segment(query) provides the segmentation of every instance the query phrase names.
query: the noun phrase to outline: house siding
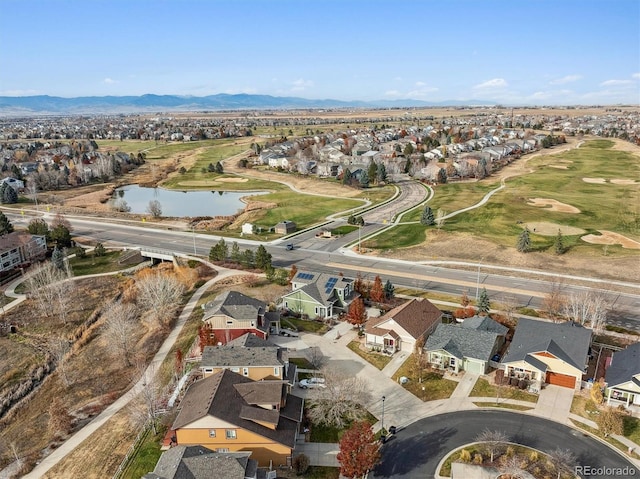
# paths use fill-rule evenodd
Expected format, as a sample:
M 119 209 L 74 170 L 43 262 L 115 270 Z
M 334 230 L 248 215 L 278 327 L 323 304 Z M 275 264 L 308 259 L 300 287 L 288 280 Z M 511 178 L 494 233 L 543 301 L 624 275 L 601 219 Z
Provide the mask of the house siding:
M 329 316 L 326 312 L 326 307 L 314 299 L 303 291 L 295 291 L 282 297 L 283 303 L 287 309 L 299 314 L 304 314 L 311 318 L 322 315 L 316 312 L 316 308 L 320 309 L 321 307 L 325 312 L 324 317 Z
M 252 451 L 251 458 L 257 460 L 260 467 L 268 467 L 273 460 L 273 465 L 287 464 L 287 460 L 292 456 L 293 449 L 277 443 L 257 434 L 236 427 L 214 428 L 194 428 L 194 429 L 187 427 L 176 430 L 177 444 L 186 446 L 193 445 L 200 445 L 215 451 L 218 447 L 227 449 L 231 452 L 246 451 Z M 235 429 L 236 433 L 236 439 L 226 439 L 226 429 Z M 216 438 L 211 438 L 209 434 L 210 429 L 215 429 L 216 433 Z

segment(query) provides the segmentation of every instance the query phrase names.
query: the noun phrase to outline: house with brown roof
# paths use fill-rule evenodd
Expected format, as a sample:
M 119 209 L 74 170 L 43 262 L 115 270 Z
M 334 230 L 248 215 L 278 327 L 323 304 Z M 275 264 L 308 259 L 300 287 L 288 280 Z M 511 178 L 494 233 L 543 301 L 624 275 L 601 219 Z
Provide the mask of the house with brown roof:
M 368 321 L 364 329 L 366 345 L 371 349 L 393 353 L 400 350 L 412 352 L 417 341 L 422 338 L 426 338 L 436 327 L 441 321 L 442 313 L 439 309 L 426 299 L 413 299 L 387 312 L 381 317 Z
M 280 325 L 280 313 L 267 311 L 265 303 L 236 291 L 227 291 L 201 307 L 204 309 L 203 321 L 208 324 L 218 344 L 225 344 L 247 333 L 251 333 L 266 340 L 271 332 L 278 333 Z
M 203 377 L 207 377 L 226 369 L 254 380 L 273 380 L 286 381 L 291 387 L 295 383 L 296 373 L 296 365 L 289 363 L 288 349 L 272 344 L 250 332 L 221 346 L 206 346 L 203 351 L 200 366 Z
M 302 418 L 304 399 L 289 394 L 285 383 L 278 381 L 255 381 L 226 369 L 218 373 L 195 382 L 188 389 L 180 405 L 180 409 L 172 427 L 178 445 L 200 445 L 217 452 L 231 452 L 250 451 L 252 459 L 257 460 L 260 466 L 277 466 L 291 463 Z

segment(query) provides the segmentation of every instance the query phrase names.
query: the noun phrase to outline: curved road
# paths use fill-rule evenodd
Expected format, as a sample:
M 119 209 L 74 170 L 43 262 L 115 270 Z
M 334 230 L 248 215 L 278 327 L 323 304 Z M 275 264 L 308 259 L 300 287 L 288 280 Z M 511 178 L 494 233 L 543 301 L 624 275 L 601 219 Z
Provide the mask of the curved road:
M 606 445 L 588 435 L 558 423 L 527 415 L 505 411 L 463 411 L 433 416 L 417 421 L 402 429 L 382 448 L 382 461 L 370 476 L 376 479 L 387 478 L 418 479 L 433 478 L 440 461 L 452 450 L 472 442 L 485 429 L 502 431 L 509 437 L 510 441 L 535 448 L 544 452 L 550 452 L 557 448 L 571 450 L 576 457 L 579 465 L 595 468 L 611 468 L 636 467 L 622 456 Z M 611 475 L 588 475 L 589 478 L 611 479 Z

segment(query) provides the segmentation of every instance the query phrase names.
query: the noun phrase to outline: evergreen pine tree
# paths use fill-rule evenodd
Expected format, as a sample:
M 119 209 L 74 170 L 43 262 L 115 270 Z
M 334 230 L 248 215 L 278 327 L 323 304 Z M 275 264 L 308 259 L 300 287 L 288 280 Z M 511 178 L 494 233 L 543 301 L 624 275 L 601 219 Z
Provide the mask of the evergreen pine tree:
M 1 213 L 0 211 L 0 235 L 5 235 L 10 233 L 14 231 L 14 228 L 12 224 L 2 211 Z
M 15 189 L 9 185 L 4 184 L 5 188 L 2 194 L 2 202 L 6 204 L 14 204 L 18 202 L 18 195 Z
M 60 270 L 63 271 L 65 270 L 64 257 L 64 253 L 56 246 L 53 251 L 52 254 L 51 260 L 55 267 Z
M 519 236 L 518 239 L 517 246 L 516 244 L 517 251 L 525 253 L 531 251 L 531 246 L 530 233 L 528 229 L 529 228 L 525 228 Z
M 435 224 L 435 217 L 432 208 L 429 206 L 425 206 L 424 210 L 423 211 L 421 219 L 421 223 L 424 225 L 430 226 Z
M 364 171 L 363 172 L 360 178 L 360 183 L 361 187 L 366 188 L 370 187 L 369 186 L 370 180 L 368 173 L 369 172 Z
M 560 230 L 558 230 L 555 241 L 554 245 L 555 249 L 555 254 L 560 255 L 564 253 L 565 252 L 565 248 L 562 234 Z
M 391 283 L 389 279 L 388 279 L 385 284 L 384 289 L 385 296 L 387 300 L 389 300 L 393 298 L 395 289 L 394 285 Z
M 265 270 L 272 267 L 272 258 L 271 254 L 267 252 L 266 248 L 261 244 L 256 250 L 255 259 L 255 263 L 258 268 L 264 271 Z
M 478 308 L 478 312 L 481 313 L 487 314 L 490 310 L 490 302 L 486 288 L 483 288 L 479 295 L 477 307 Z
M 4 195 L 8 185 L 8 184 L 4 182 L 0 184 L 0 203 L 4 203 Z

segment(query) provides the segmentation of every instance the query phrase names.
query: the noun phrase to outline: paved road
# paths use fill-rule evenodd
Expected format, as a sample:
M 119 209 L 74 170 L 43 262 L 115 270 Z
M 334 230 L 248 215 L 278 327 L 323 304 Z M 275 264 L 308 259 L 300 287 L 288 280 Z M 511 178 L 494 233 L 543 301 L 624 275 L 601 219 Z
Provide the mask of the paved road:
M 566 293 L 570 294 L 584 290 L 585 286 L 570 286 L 578 279 L 592 288 L 601 290 L 612 306 L 612 323 L 630 329 L 640 330 L 640 284 L 618 282 L 596 278 L 581 278 L 538 271 L 522 270 L 470 263 L 471 271 L 447 268 L 448 262 L 432 262 L 428 264 L 357 255 L 348 250 L 331 251 L 334 246 L 324 250 L 307 249 L 298 245 L 294 251 L 287 251 L 283 244 L 264 244 L 272 255 L 274 266 L 288 268 L 295 264 L 299 267 L 324 272 L 340 271 L 347 275 L 361 273 L 364 278 L 372 280 L 378 273 L 385 282 L 388 278 L 395 285 L 420 290 L 449 294 L 458 297 L 466 290 L 473 297 L 478 289 L 486 288 L 492 301 L 501 302 L 506 297 L 515 297 L 519 305 L 540 308 L 552 282 L 562 276 Z M 94 239 L 108 245 L 123 246 L 147 246 L 179 253 L 206 256 L 219 237 L 182 231 L 152 230 L 138 222 L 130 222 L 126 224 L 113 224 L 101 219 L 67 217 L 74 227 L 74 234 Z M 513 277 L 521 274 L 529 276 L 533 273 L 550 278 L 544 281 Z M 16 225 L 28 222 L 28 218 L 6 213 Z M 261 242 L 238 239 L 241 247 L 257 247 Z M 611 292 L 613 287 L 625 289 L 627 293 Z M 503 270 L 511 271 L 509 276 L 499 273 Z
M 563 425 L 532 416 L 500 411 L 461 411 L 431 417 L 420 420 L 399 431 L 383 448 L 382 462 L 376 469 L 372 477 L 378 479 L 383 478 L 422 479 L 434 477 L 438 464 L 449 451 L 474 441 L 478 434 L 486 429 L 503 431 L 515 442 L 547 452 L 551 452 L 557 447 L 571 450 L 576 456 L 580 465 L 595 467 L 635 467 L 620 454 L 593 438 Z M 611 478 L 611 475 L 591 475 L 590 478 Z

